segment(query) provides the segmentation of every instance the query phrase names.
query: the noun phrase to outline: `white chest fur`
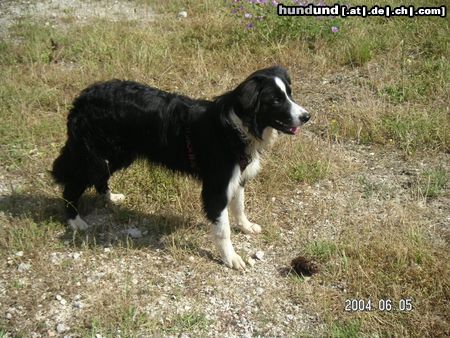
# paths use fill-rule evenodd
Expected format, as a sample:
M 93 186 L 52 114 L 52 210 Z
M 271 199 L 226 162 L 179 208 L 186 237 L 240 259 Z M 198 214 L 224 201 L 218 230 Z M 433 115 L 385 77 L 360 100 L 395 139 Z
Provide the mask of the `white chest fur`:
M 260 169 L 260 160 L 258 152 L 252 159 L 252 160 L 247 166 L 243 172 L 241 172 L 241 181 L 244 180 L 244 181 L 252 179 L 257 175 Z

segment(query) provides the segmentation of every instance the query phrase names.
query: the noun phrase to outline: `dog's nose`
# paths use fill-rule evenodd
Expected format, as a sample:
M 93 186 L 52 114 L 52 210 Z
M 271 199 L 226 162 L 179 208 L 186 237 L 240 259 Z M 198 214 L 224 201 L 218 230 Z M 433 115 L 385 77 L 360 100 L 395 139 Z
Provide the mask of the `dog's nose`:
M 305 113 L 301 114 L 299 118 L 302 123 L 305 123 L 309 121 L 311 116 L 310 115 L 308 112 L 303 112 Z

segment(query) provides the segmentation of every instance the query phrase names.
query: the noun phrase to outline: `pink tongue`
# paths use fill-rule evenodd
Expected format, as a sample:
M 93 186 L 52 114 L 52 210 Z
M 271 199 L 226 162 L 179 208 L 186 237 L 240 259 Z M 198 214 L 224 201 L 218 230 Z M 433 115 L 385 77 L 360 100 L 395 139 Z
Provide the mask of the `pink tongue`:
M 290 131 L 295 134 L 297 134 L 298 133 L 300 128 L 298 127 L 293 127 L 289 129 L 291 130 Z

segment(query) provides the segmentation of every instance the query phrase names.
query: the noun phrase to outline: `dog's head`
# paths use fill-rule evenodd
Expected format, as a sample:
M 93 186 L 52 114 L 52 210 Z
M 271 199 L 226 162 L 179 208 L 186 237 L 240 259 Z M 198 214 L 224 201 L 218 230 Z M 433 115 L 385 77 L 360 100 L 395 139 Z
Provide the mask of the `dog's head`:
M 310 119 L 310 114 L 303 108 L 293 101 L 291 94 L 290 79 L 286 69 L 279 67 L 272 67 L 256 71 L 252 74 L 234 90 L 234 111 L 239 118 L 252 135 L 258 138 L 262 138 L 263 132 L 267 127 L 271 127 L 281 132 L 288 134 L 295 134 L 299 132 L 299 127 Z

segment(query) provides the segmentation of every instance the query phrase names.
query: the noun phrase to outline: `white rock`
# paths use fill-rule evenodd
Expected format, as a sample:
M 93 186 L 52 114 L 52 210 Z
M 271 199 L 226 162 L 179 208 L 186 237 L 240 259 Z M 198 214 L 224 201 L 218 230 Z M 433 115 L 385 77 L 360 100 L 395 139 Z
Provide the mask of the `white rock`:
M 80 258 L 81 254 L 78 252 L 74 252 L 72 256 L 74 260 L 78 260 Z
M 126 232 L 130 237 L 135 238 L 141 238 L 142 236 L 142 232 L 137 228 L 129 228 Z
M 262 260 L 264 256 L 264 252 L 262 251 L 257 251 L 254 255 L 255 258 L 259 260 Z
M 6 312 L 6 316 L 5 316 L 7 320 L 11 320 L 12 318 L 12 314 L 8 312 L 7 314 Z
M 23 272 L 28 271 L 31 267 L 31 265 L 26 263 L 23 263 L 23 262 L 19 264 L 18 269 L 19 272 Z
M 15 253 L 15 256 L 20 257 L 22 257 L 24 253 L 23 251 L 19 251 Z
M 255 290 L 255 291 L 257 295 L 261 295 L 264 291 L 264 289 L 260 287 L 257 287 Z
M 68 328 L 65 324 L 61 323 L 59 323 L 58 325 L 57 323 L 56 329 L 57 333 L 61 334 L 62 333 L 66 332 L 68 329 Z
M 249 265 L 253 267 L 254 266 L 256 262 L 253 258 L 249 257 L 248 256 L 247 262 Z
M 181 18 L 186 18 L 188 14 L 187 15 L 187 11 L 181 11 L 178 13 L 178 17 Z

